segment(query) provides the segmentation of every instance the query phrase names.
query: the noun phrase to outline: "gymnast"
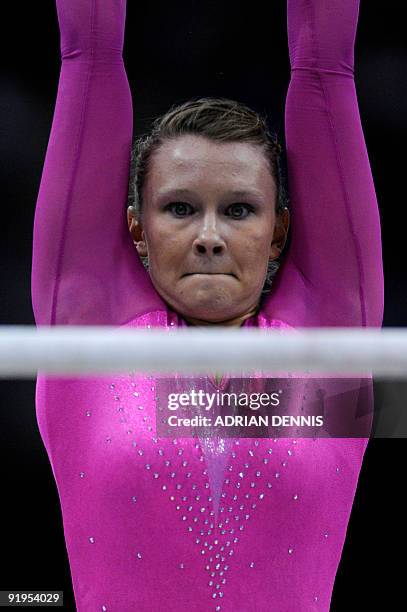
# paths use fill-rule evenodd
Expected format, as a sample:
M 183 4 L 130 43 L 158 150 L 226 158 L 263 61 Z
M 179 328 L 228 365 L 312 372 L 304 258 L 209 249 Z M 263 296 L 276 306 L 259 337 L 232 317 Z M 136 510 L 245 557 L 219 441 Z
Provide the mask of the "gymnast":
M 122 57 L 126 0 L 57 0 L 62 60 L 56 106 L 35 215 L 32 275 L 32 302 L 37 325 L 109 325 L 149 329 L 212 325 L 288 330 L 303 327 L 381 327 L 383 312 L 383 278 L 379 212 L 358 109 L 354 77 L 354 50 L 359 8 L 359 0 L 288 0 L 288 34 L 291 75 L 285 110 L 289 203 L 279 168 L 281 147 L 262 117 L 240 102 L 221 98 L 198 98 L 174 107 L 155 121 L 150 133 L 132 145 L 132 101 Z M 155 429 L 155 378 L 134 373 L 125 376 L 61 378 L 38 375 L 36 392 L 37 420 L 57 485 L 77 610 L 119 612 L 240 611 L 321 612 L 329 609 L 367 439 L 244 438 L 215 441 L 192 438 L 158 438 Z M 227 376 L 206 380 L 208 391 L 227 388 Z M 292 240 L 286 250 L 288 230 Z

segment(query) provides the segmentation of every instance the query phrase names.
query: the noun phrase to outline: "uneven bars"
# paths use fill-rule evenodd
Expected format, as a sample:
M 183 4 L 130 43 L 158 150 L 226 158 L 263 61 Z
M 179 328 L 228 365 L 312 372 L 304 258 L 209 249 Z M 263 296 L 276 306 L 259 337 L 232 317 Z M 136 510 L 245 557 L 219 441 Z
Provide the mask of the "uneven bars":
M 395 328 L 378 329 L 366 328 L 298 328 L 293 332 L 246 328 L 142 329 L 100 326 L 56 326 L 52 327 L 12 326 L 0 326 L 0 378 L 34 378 L 39 370 L 43 374 L 87 375 L 119 372 L 161 373 L 208 374 L 227 372 L 235 375 L 254 371 L 293 372 L 356 373 L 391 378 L 407 377 L 407 330 Z

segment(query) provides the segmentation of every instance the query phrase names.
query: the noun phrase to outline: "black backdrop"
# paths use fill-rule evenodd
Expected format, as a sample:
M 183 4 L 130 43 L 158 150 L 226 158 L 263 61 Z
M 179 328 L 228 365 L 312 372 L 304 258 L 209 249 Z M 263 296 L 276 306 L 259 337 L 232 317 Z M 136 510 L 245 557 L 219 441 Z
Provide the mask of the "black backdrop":
M 289 76 L 284 1 L 180 0 L 174 4 L 160 0 L 143 3 L 129 0 L 126 36 L 126 63 L 134 97 L 136 135 L 146 131 L 152 118 L 173 104 L 193 96 L 218 95 L 238 99 L 269 115 L 272 124 L 283 141 L 283 106 Z M 1 72 L 0 91 L 2 127 L 1 151 L 2 205 L 0 244 L 1 277 L 0 324 L 33 324 L 30 296 L 30 280 L 33 213 L 51 122 L 59 69 L 59 41 L 53 0 L 25 3 L 14 1 L 7 8 L 2 4 L 5 69 Z M 407 284 L 404 223 L 405 144 L 407 135 L 406 90 L 407 47 L 401 1 L 362 0 L 356 52 L 356 79 L 361 113 L 378 197 L 382 222 L 386 299 L 384 326 L 406 326 Z M 67 610 L 75 610 L 65 549 L 57 491 L 35 422 L 34 381 L 0 381 L 1 540 L 0 589 L 64 589 Z M 336 579 L 331 610 L 368 609 L 375 604 L 393 610 L 404 608 L 404 569 L 397 557 L 405 548 L 403 491 L 405 442 L 401 440 L 372 440 L 366 453 L 342 559 Z

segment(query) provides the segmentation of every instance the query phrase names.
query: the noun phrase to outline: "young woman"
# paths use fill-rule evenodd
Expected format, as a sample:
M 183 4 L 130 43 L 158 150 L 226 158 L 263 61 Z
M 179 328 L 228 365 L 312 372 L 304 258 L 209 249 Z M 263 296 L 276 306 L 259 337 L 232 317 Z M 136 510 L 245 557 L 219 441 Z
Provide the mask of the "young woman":
M 132 205 L 125 217 L 132 132 L 131 98 L 122 59 L 125 0 L 56 0 L 61 34 L 62 66 L 56 109 L 35 216 L 32 285 L 33 304 L 37 325 L 109 325 L 172 329 L 180 326 L 214 324 L 286 329 L 307 326 L 381 326 L 383 309 L 383 284 L 379 214 L 359 116 L 353 68 L 359 0 L 288 0 L 289 49 L 292 72 L 285 110 L 292 239 L 269 293 L 261 295 L 270 269 L 283 250 L 289 222 L 279 174 L 278 147 L 254 112 L 237 103 L 219 99 L 196 100 L 174 109 L 157 123 L 150 138 L 138 144 Z M 128 375 L 108 378 L 37 378 L 37 412 L 39 425 L 59 491 L 77 610 L 134 611 L 328 611 L 367 439 L 230 439 L 214 444 L 205 439 L 156 437 L 154 378 Z M 205 381 L 213 389 L 227 387 L 228 379 Z M 140 258 L 148 260 L 147 272 Z

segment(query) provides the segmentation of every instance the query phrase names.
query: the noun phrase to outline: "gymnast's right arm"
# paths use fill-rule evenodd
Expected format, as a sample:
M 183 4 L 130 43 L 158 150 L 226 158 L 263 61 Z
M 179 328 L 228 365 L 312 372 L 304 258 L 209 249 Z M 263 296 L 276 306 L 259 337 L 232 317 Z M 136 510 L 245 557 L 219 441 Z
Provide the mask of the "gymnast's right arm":
M 125 0 L 56 0 L 61 34 L 62 65 L 55 111 L 35 213 L 32 273 L 32 304 L 37 325 L 71 324 L 76 325 L 119 325 L 144 312 L 163 307 L 135 250 L 127 227 L 125 209 L 127 194 L 132 132 L 132 110 L 131 97 L 122 57 L 126 6 Z

